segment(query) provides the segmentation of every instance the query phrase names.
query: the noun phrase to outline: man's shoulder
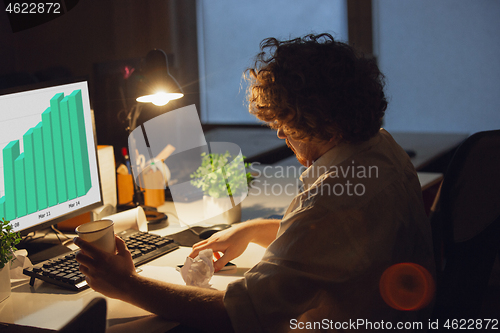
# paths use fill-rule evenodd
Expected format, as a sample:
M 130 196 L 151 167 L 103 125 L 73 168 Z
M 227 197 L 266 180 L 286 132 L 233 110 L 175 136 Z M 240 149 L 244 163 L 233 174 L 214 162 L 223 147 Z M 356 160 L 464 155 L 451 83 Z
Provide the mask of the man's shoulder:
M 381 129 L 377 135 L 371 139 L 369 143 L 341 163 L 328 166 L 312 187 L 302 195 L 314 200 L 316 203 L 336 208 L 340 206 L 347 207 L 360 207 L 367 204 L 381 194 L 392 196 L 398 196 L 409 188 L 419 187 L 419 183 L 414 180 L 418 178 L 408 156 L 387 131 Z

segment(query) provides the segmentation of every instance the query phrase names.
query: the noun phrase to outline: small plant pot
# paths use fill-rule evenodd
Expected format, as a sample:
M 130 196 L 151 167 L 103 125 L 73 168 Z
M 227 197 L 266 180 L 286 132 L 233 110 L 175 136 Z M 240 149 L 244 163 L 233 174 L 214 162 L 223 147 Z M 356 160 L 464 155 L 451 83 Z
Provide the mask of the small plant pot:
M 10 263 L 8 263 L 1 269 L 0 270 L 0 302 L 4 301 L 5 300 L 10 296 L 11 292 L 10 271 Z
M 241 199 L 237 205 L 233 206 L 232 201 L 230 197 L 216 198 L 208 196 L 203 196 L 203 203 L 204 215 L 206 219 L 212 219 L 212 221 L 216 220 L 216 223 L 221 223 L 230 224 L 241 221 Z

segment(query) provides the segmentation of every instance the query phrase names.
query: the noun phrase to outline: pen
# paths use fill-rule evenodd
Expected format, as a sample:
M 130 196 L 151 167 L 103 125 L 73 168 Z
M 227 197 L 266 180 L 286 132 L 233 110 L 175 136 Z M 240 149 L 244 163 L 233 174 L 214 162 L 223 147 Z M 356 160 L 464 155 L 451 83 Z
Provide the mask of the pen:
M 128 153 L 127 148 L 123 147 L 122 150 L 122 154 L 125 160 L 125 163 L 127 167 L 129 175 L 130 174 L 132 174 L 130 159 Z

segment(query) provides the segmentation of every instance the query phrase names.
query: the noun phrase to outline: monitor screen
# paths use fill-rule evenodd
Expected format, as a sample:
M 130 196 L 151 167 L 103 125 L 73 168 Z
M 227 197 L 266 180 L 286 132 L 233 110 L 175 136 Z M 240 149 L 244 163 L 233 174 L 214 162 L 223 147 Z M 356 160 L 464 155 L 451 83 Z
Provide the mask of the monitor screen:
M 0 217 L 10 221 L 14 229 L 24 235 L 37 229 L 43 228 L 102 205 L 102 199 L 96 150 L 95 134 L 89 98 L 88 85 L 86 81 L 70 83 L 0 95 L 0 147 L 2 151 L 0 158 Z

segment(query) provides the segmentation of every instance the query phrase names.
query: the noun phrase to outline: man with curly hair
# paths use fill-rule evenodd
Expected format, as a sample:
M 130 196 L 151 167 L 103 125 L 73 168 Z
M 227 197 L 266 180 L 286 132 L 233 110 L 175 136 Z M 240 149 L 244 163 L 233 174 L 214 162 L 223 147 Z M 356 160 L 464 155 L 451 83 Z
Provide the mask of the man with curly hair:
M 383 77 L 374 61 L 361 57 L 349 46 L 336 40 L 328 33 L 281 41 L 271 37 L 263 41 L 254 67 L 248 70 L 250 112 L 277 130 L 278 137 L 284 139 L 306 169 L 302 175 L 303 189 L 293 200 L 281 220 L 258 219 L 236 225 L 194 245 L 190 256 L 195 257 L 203 248 L 221 252 L 223 256 L 215 263 L 215 271 L 219 270 L 229 261 L 241 255 L 251 241 L 267 248 L 263 259 L 241 279 L 230 284 L 225 292 L 169 284 L 147 279 L 136 274 L 129 254 L 123 242 L 117 237 L 117 255 L 102 254 L 81 240 L 76 242 L 84 251 L 76 257 L 91 287 L 106 295 L 127 301 L 170 319 L 216 332 L 282 332 L 304 328 L 314 331 L 342 331 L 354 328 L 361 331 L 369 331 L 391 323 L 393 329 L 400 323 L 423 320 L 429 296 L 418 292 L 418 285 L 432 285 L 433 264 L 430 226 L 423 207 L 418 178 L 408 156 L 386 131 L 380 128 L 387 104 L 383 90 Z M 401 283 L 384 285 L 383 274 L 400 263 L 408 263 L 427 273 L 416 276 L 407 272 L 392 279 Z M 403 302 L 393 295 L 411 295 L 418 300 L 410 304 L 403 296 Z

